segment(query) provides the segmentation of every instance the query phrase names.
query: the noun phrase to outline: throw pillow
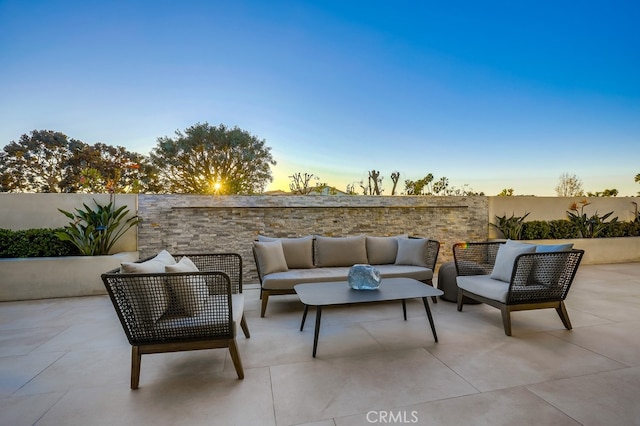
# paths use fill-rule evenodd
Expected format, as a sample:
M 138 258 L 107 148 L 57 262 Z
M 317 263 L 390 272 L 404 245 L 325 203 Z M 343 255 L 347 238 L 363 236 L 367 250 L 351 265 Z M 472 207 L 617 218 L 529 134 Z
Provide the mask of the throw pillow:
M 491 278 L 506 282 L 510 282 L 515 260 L 518 255 L 526 253 L 533 253 L 536 249 L 536 245 L 520 244 L 515 245 L 503 244 L 499 247 L 493 270 L 491 274 Z
M 408 265 L 428 267 L 425 261 L 427 244 L 428 239 L 422 238 L 398 238 L 398 246 L 397 255 L 395 261 L 395 265 Z
M 259 235 L 257 240 L 260 242 L 265 242 L 280 241 L 283 249 L 288 269 L 304 269 L 313 268 L 313 236 L 308 236 L 297 238 L 276 238 Z
M 316 254 L 315 261 L 317 267 L 329 267 L 352 266 L 355 264 L 367 264 L 366 238 L 364 236 L 346 237 L 328 237 L 316 236 Z
M 166 250 L 161 250 L 152 260 L 158 261 L 166 265 L 172 265 L 176 263 L 175 258 Z
M 179 309 L 183 311 L 186 315 L 195 316 L 203 309 L 207 302 L 209 294 L 207 284 L 204 276 L 198 275 L 183 275 L 179 276 L 167 276 L 167 282 L 172 290 Z M 165 265 L 165 272 L 170 273 L 182 273 L 199 272 L 198 268 L 189 258 L 185 256 L 177 263 L 173 265 Z
M 265 275 L 277 272 L 284 272 L 288 271 L 288 268 L 281 242 L 278 240 L 275 241 L 267 242 L 255 242 L 254 246 L 261 274 L 264 278 Z
M 366 242 L 367 256 L 370 264 L 374 265 L 389 264 L 393 264 L 396 260 L 398 248 L 398 237 L 382 237 L 366 236 Z
M 163 279 L 142 277 L 131 277 L 123 279 L 123 290 L 128 298 L 135 316 L 138 321 L 143 325 L 156 322 L 166 311 L 169 306 L 170 297 L 166 286 Z M 141 263 L 129 262 L 121 262 L 120 274 L 152 274 L 165 272 L 165 265 L 161 262 L 152 259 Z

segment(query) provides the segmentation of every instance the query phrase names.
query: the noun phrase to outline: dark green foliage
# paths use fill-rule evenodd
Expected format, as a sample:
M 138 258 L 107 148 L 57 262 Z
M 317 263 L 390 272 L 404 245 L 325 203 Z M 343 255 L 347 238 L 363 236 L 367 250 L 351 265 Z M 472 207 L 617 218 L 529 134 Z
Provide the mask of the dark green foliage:
M 500 217 L 496 215 L 497 224 L 491 223 L 490 224 L 501 232 L 505 238 L 515 240 L 522 239 L 522 229 L 524 220 L 530 213 L 526 213 L 523 217 L 516 217 L 513 213 L 511 217 L 504 216 Z
M 17 230 L 0 229 L 0 258 L 7 258 L 48 257 L 55 257 L 79 255 L 79 251 L 74 245 L 67 241 L 62 241 L 55 235 L 64 229 L 60 228 L 58 229 L 39 229 Z
M 551 227 L 549 222 L 536 220 L 537 221 L 532 221 L 526 222 L 522 224 L 522 239 L 526 240 L 543 239 L 551 239 Z

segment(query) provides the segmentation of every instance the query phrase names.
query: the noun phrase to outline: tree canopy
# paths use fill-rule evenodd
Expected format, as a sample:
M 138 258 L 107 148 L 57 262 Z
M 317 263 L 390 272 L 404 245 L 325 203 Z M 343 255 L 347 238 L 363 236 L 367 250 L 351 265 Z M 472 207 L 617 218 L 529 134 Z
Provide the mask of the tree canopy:
M 273 180 L 270 167 L 276 163 L 264 141 L 237 127 L 229 128 L 222 124 L 216 127 L 205 123 L 198 123 L 188 128 L 184 132 L 176 131 L 175 138 L 163 137 L 158 138 L 157 145 L 150 154 L 151 161 L 159 169 L 159 178 L 165 190 L 176 193 L 215 194 L 251 194 L 263 192 L 267 184 Z
M 0 191 L 6 192 L 154 192 L 159 189 L 155 177 L 156 173 L 154 168 L 143 155 L 130 152 L 122 147 L 115 147 L 99 143 L 89 145 L 81 141 L 69 138 L 63 133 L 50 130 L 33 130 L 30 135 L 23 134 L 18 142 L 12 141 L 0 151 Z

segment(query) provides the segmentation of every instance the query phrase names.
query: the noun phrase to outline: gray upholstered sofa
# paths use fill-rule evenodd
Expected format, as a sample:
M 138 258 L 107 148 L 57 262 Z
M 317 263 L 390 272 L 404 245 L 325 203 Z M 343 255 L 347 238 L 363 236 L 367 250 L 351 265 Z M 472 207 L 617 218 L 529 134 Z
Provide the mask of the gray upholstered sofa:
M 341 237 L 309 236 L 297 238 L 273 238 L 261 236 L 253 244 L 253 253 L 257 268 L 261 287 L 261 316 L 264 317 L 270 295 L 295 294 L 294 285 L 304 283 L 342 281 L 347 279 L 350 267 L 356 264 L 369 264 L 374 266 L 380 271 L 382 278 L 401 277 L 413 278 L 426 284 L 431 285 L 440 245 L 438 241 L 405 235 L 388 237 L 363 236 Z

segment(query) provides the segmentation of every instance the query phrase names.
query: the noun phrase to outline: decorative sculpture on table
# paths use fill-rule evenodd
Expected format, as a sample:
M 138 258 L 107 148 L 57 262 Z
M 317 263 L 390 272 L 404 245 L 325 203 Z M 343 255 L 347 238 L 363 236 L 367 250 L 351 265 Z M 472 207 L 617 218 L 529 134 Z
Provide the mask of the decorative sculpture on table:
M 355 290 L 375 290 L 379 288 L 381 281 L 381 276 L 379 270 L 368 264 L 355 264 L 350 269 L 348 275 L 348 282 L 350 287 Z

